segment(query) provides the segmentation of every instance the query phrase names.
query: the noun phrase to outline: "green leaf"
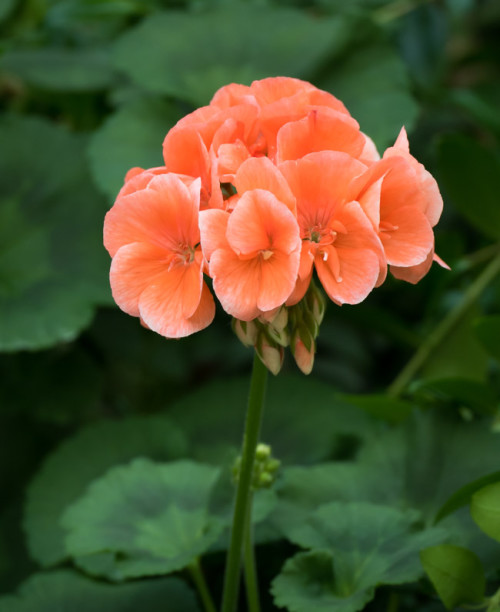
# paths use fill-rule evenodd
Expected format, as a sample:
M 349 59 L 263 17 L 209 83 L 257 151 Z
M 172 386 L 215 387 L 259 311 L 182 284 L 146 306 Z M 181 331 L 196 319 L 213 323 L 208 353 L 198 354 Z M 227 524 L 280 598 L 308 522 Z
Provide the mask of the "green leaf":
M 272 446 L 273 455 L 284 463 L 312 463 L 326 459 L 334 453 L 340 434 L 349 434 L 361 437 L 373 429 L 372 421 L 360 410 L 339 400 L 330 386 L 314 379 L 301 376 L 279 376 L 269 381 L 266 399 L 266 415 L 260 440 Z M 195 458 L 205 461 L 227 456 L 227 446 L 239 449 L 243 430 L 248 384 L 248 379 L 231 379 L 211 383 L 174 403 L 169 410 L 169 414 L 193 442 Z M 303 417 L 307 408 L 307 420 Z
M 276 491 L 278 495 L 278 504 L 270 519 L 272 524 L 279 533 L 286 533 L 296 526 L 303 524 L 314 510 L 320 506 L 335 501 L 351 502 L 368 500 L 377 503 L 398 503 L 401 492 L 397 480 L 390 478 L 384 478 L 377 465 L 348 462 L 337 462 L 305 467 L 286 467 L 276 485 Z
M 489 422 L 465 422 L 454 420 L 444 413 L 434 410 L 426 413 L 418 412 L 404 424 L 404 428 L 395 429 L 383 432 L 369 440 L 361 449 L 358 456 L 360 462 L 364 465 L 370 465 L 379 470 L 379 483 L 390 478 L 393 487 L 399 487 L 401 498 L 407 506 L 418 508 L 423 512 L 427 521 L 432 521 L 443 504 L 460 488 L 474 480 L 497 470 L 500 460 L 500 448 L 498 442 L 498 436 L 489 429 Z
M 484 570 L 480 560 L 474 553 L 467 549 L 449 544 L 442 544 L 421 551 L 420 556 L 423 566 L 429 578 L 447 609 L 451 610 L 460 605 L 467 604 L 479 604 L 484 600 L 485 582 Z
M 122 36 L 115 44 L 114 63 L 143 88 L 152 92 L 173 95 L 197 105 L 206 104 L 218 88 L 231 82 L 248 84 L 255 79 L 283 74 L 296 77 L 308 78 L 323 60 L 342 47 L 352 31 L 344 18 L 317 18 L 303 11 L 282 7 L 236 3 L 191 13 L 173 11 L 156 13 Z M 258 44 L 255 38 L 258 31 Z
M 89 484 L 95 479 L 103 475 L 110 467 L 127 462 L 138 456 L 145 456 L 159 460 L 170 460 L 186 455 L 187 445 L 184 437 L 171 421 L 162 417 L 137 417 L 115 422 L 105 422 L 82 429 L 74 437 L 67 440 L 47 458 L 28 488 L 24 524 L 30 553 L 41 565 L 48 566 L 61 562 L 67 556 L 64 544 L 65 535 L 59 523 L 65 509 L 82 495 Z
M 491 356 L 500 361 L 500 315 L 491 315 L 489 316 L 485 316 L 480 318 L 475 321 L 475 331 L 481 343 Z
M 482 531 L 495 540 L 500 541 L 500 481 L 486 486 L 473 494 L 470 508 L 472 517 Z
M 3 203 L 0 212 L 0 350 L 8 351 L 45 348 L 59 342 L 72 340 L 90 323 L 96 305 L 109 303 L 108 258 L 102 246 L 102 227 L 104 204 L 94 189 L 86 171 L 81 139 L 50 123 L 39 119 L 7 117 L 0 122 L 2 137 L 0 147 L 0 197 Z
M 375 588 L 379 584 L 399 584 L 413 581 L 421 575 L 418 551 L 442 541 L 448 534 L 443 530 L 434 528 L 415 532 L 415 524 L 419 518 L 418 512 L 397 510 L 393 508 L 366 503 L 334 503 L 321 506 L 300 525 L 293 527 L 287 535 L 293 543 L 316 552 L 328 552 L 331 556 L 333 580 L 325 581 L 327 564 L 325 556 L 320 564 L 319 578 L 312 573 L 310 559 L 308 581 L 313 581 L 317 591 L 321 592 L 324 605 L 330 603 L 331 609 L 353 612 L 360 609 L 373 597 Z M 293 592 L 287 592 L 279 576 L 273 583 L 273 592 L 278 598 L 276 602 L 298 612 L 316 609 L 314 598 L 309 598 L 309 608 L 295 602 Z M 309 585 L 308 589 L 301 588 L 302 597 L 305 590 L 311 595 L 314 591 Z M 316 559 L 316 572 L 319 567 Z
M 500 239 L 500 208 L 498 207 L 496 178 L 500 173 L 500 159 L 494 152 L 484 147 L 471 138 L 463 135 L 454 134 L 443 138 L 438 148 L 438 170 L 441 181 L 456 208 L 461 215 L 481 232 L 487 236 L 496 240 Z
M 398 37 L 399 47 L 413 78 L 421 88 L 432 91 L 440 81 L 445 63 L 445 48 L 448 37 L 448 24 L 446 15 L 441 8 L 434 5 L 421 5 L 403 15 L 398 30 Z
M 35 574 L 21 586 L 17 595 L 0 597 L 0 612 L 66 612 L 74 609 L 80 612 L 135 612 L 141 608 L 149 612 L 183 612 L 198 612 L 199 608 L 194 595 L 180 579 L 171 577 L 152 580 L 144 580 L 121 585 L 112 585 L 91 580 L 67 569 L 44 574 Z
M 408 417 L 412 409 L 412 404 L 406 401 L 390 397 L 383 394 L 352 395 L 344 394 L 340 396 L 344 401 L 354 404 L 369 414 L 379 419 L 395 424 L 402 422 Z
M 18 2 L 18 0 L 4 0 L 0 5 L 0 22 L 8 18 L 11 13 Z
M 132 167 L 148 168 L 163 165 L 162 142 L 167 132 L 180 117 L 172 105 L 157 98 L 140 98 L 122 106 L 94 133 L 88 150 L 91 169 L 96 183 L 111 199 L 115 198 L 124 181 L 125 174 Z
M 33 85 L 51 90 L 80 92 L 105 89 L 113 83 L 115 77 L 115 73 L 109 62 L 108 54 L 104 50 L 90 49 L 42 48 L 32 49 L 15 49 L 5 52 L 0 61 L 0 68 L 26 82 Z
M 384 44 L 374 44 L 370 46 L 362 47 L 348 55 L 347 59 L 337 65 L 320 85 L 342 100 L 350 112 L 360 124 L 362 130 L 373 139 L 380 150 L 394 142 L 403 125 L 410 132 L 418 115 L 418 106 L 411 94 L 410 84 L 404 64 L 394 49 Z
M 418 401 L 439 406 L 448 406 L 459 410 L 463 409 L 476 411 L 481 414 L 492 415 L 496 409 L 496 394 L 489 383 L 472 380 L 462 377 L 451 377 L 449 378 L 425 379 L 417 381 L 411 385 L 412 396 Z
M 130 464 L 113 468 L 102 477 L 92 483 L 84 495 L 67 509 L 62 518 L 62 525 L 67 530 L 66 545 L 69 554 L 77 560 L 81 557 L 105 553 L 114 555 L 113 568 L 105 574 L 114 580 L 151 575 L 160 575 L 183 569 L 206 551 L 220 537 L 224 524 L 219 518 L 209 514 L 208 508 L 211 491 L 219 475 L 219 469 L 211 466 L 184 461 L 158 465 L 146 459 L 137 459 Z
M 278 577 L 273 581 L 271 591 L 274 597 L 275 604 L 280 607 L 285 607 L 291 612 L 341 612 L 355 612 L 362 609 L 367 602 L 372 598 L 374 592 L 367 592 L 359 591 L 351 595 L 345 595 L 337 591 L 335 584 L 334 567 L 332 553 L 325 551 L 316 551 L 305 553 L 299 553 L 287 561 Z
M 460 508 L 468 504 L 474 493 L 489 484 L 500 482 L 500 471 L 497 471 L 480 478 L 462 487 L 451 496 L 440 509 L 436 516 L 435 521 L 437 523 Z

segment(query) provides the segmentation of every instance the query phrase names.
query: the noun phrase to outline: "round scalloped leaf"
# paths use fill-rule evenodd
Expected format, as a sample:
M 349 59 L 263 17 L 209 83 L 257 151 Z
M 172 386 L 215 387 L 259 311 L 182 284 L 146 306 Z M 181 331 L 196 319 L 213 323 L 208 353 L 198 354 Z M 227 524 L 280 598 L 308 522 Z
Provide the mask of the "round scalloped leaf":
M 429 578 L 447 609 L 451 610 L 462 604 L 479 604 L 484 600 L 485 582 L 485 574 L 480 560 L 473 552 L 467 549 L 449 544 L 442 544 L 421 551 L 420 556 L 422 564 Z
M 252 80 L 282 74 L 306 79 L 325 59 L 344 45 L 353 30 L 344 18 L 317 18 L 305 12 L 286 7 L 226 3 L 222 6 L 191 13 L 174 11 L 156 13 L 122 35 L 115 44 L 114 55 L 115 64 L 147 91 L 175 96 L 198 105 L 207 104 L 218 88 L 231 82 L 250 84 Z M 254 35 L 258 31 L 258 42 Z
M 332 569 L 326 574 L 326 557 L 322 556 L 321 572 L 310 571 L 318 563 L 310 564 L 306 589 L 304 582 L 300 591 L 302 595 L 309 594 L 309 608 L 305 607 L 306 598 L 300 606 L 294 605 L 293 591 L 287 595 L 282 581 L 279 576 L 273 586 L 273 593 L 279 596 L 279 603 L 299 612 L 315 609 L 314 591 L 323 593 L 334 610 L 353 612 L 360 609 L 373 597 L 375 588 L 378 584 L 399 584 L 416 580 L 422 572 L 418 554 L 420 550 L 441 542 L 447 536 L 447 532 L 438 528 L 416 531 L 416 521 L 420 518 L 417 511 L 402 511 L 389 507 L 366 503 L 332 503 L 321 506 L 300 524 L 293 527 L 286 533 L 289 539 L 300 546 L 311 549 L 313 553 L 328 553 L 331 558 Z M 296 565 L 291 566 L 298 572 Z
M 97 184 L 111 199 L 115 198 L 124 181 L 125 174 L 132 167 L 137 166 L 147 168 L 163 165 L 162 142 L 167 132 L 180 117 L 175 109 L 169 104 L 158 98 L 141 98 L 125 104 L 115 111 L 93 135 L 88 150 L 91 170 Z
M 280 607 L 285 607 L 291 612 L 342 612 L 356 612 L 364 608 L 365 604 L 373 598 L 374 589 L 344 595 L 336 590 L 335 583 L 332 553 L 325 551 L 315 551 L 306 553 L 299 553 L 286 562 L 280 574 L 273 581 L 271 591 L 274 597 L 275 604 Z
M 130 464 L 114 468 L 90 485 L 86 493 L 67 509 L 60 522 L 67 531 L 66 544 L 68 553 L 77 560 L 83 557 L 110 553 L 114 554 L 114 564 L 105 575 L 114 580 L 151 575 L 161 575 L 182 569 L 187 566 L 206 551 L 219 537 L 225 524 L 220 518 L 209 514 L 210 495 L 221 470 L 212 466 L 186 461 L 158 464 L 146 459 L 137 459 Z
M 0 350 L 8 351 L 45 348 L 59 342 L 72 340 L 90 323 L 96 305 L 110 302 L 108 275 L 109 261 L 102 244 L 102 227 L 104 204 L 96 192 L 86 171 L 81 139 L 59 127 L 41 119 L 8 117 L 0 122 L 2 137 L 0 147 L 0 261 Z
M 176 426 L 165 417 L 135 417 L 120 421 L 107 421 L 82 429 L 73 437 L 62 443 L 46 460 L 28 487 L 24 521 L 28 547 L 32 557 L 43 566 L 49 566 L 63 561 L 67 556 L 64 545 L 65 534 L 59 523 L 64 510 L 81 496 L 92 481 L 101 476 L 111 467 L 128 462 L 139 455 L 159 460 L 170 460 L 185 456 L 187 449 L 187 442 Z
M 500 482 L 488 485 L 473 494 L 470 508 L 472 517 L 482 531 L 495 540 L 500 541 Z
M 199 608 L 193 593 L 180 579 L 171 577 L 154 580 L 144 580 L 121 585 L 113 585 L 93 581 L 69 570 L 62 570 L 54 572 L 34 575 L 21 585 L 17 595 L 0 597 L 0 612 L 65 612 L 78 610 L 78 612 L 135 612 L 140 609 L 150 612 L 190 612 L 198 612 Z
M 400 499 L 400 490 L 397 480 L 389 478 L 383 479 L 377 466 L 346 462 L 334 462 L 305 467 L 299 466 L 285 467 L 280 478 L 276 484 L 276 491 L 278 495 L 278 503 L 270 518 L 272 525 L 281 533 L 287 533 L 295 526 L 303 524 L 314 510 L 320 506 L 335 501 L 347 502 L 358 501 L 368 501 L 381 504 L 398 503 Z

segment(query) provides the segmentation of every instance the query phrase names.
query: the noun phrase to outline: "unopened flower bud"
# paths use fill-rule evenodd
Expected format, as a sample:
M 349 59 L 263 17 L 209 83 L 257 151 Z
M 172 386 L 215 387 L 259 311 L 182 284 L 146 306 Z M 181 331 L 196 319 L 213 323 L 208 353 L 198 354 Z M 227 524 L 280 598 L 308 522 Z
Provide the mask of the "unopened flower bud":
M 278 311 L 270 323 L 274 326 L 273 327 L 279 330 L 283 330 L 287 326 L 288 320 L 288 307 L 282 306 Z
M 326 309 L 326 302 L 325 297 L 322 291 L 312 282 L 306 296 L 308 306 L 317 325 L 319 327 L 323 319 Z
M 254 321 L 242 321 L 238 319 L 233 318 L 232 322 L 232 326 L 233 330 L 241 342 L 247 347 L 254 346 L 257 340 L 258 333 L 258 329 Z
M 259 337 L 255 346 L 255 349 L 259 357 L 263 363 L 273 375 L 277 375 L 281 369 L 284 357 L 284 348 L 268 340 L 265 334 L 263 332 Z
M 291 345 L 292 351 L 296 364 L 303 373 L 307 375 L 311 373 L 314 364 L 315 344 L 314 339 L 310 338 L 307 347 L 299 334 L 296 334 L 293 344 Z
M 266 471 L 272 474 L 273 474 L 278 470 L 281 465 L 281 462 L 277 459 L 271 457 L 266 463 Z
M 288 331 L 286 327 L 282 329 L 277 329 L 271 322 L 265 326 L 265 332 L 269 337 L 270 340 L 275 342 L 281 346 L 285 347 L 289 345 L 289 335 Z
M 269 487 L 273 484 L 274 480 L 273 476 L 269 473 L 265 471 L 260 474 L 259 475 L 258 480 L 257 478 L 256 488 L 267 488 Z
M 263 443 L 259 443 L 256 448 L 256 460 L 261 461 L 268 460 L 271 455 L 271 447 L 268 445 Z

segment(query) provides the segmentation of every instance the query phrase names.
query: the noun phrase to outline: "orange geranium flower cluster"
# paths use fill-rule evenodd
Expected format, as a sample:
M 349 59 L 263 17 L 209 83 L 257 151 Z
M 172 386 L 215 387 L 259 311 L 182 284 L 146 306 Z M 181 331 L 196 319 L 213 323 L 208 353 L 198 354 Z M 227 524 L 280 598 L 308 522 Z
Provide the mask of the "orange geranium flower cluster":
M 427 273 L 435 257 L 433 228 L 442 213 L 442 201 L 436 181 L 410 153 L 404 127 L 393 145 L 381 155 L 342 103 L 332 95 L 298 79 L 276 77 L 253 82 L 250 86 L 231 84 L 220 89 L 209 104 L 181 119 L 166 135 L 163 145 L 164 166 L 145 170 L 138 168 L 130 170 L 104 225 L 104 243 L 112 258 L 110 278 L 114 299 L 125 312 L 140 317 L 145 326 L 171 339 L 186 336 L 211 324 L 216 305 L 204 277 L 212 279 L 213 292 L 226 312 L 236 318 L 238 335 L 249 344 L 255 344 L 263 358 L 274 350 L 280 356 L 266 359 L 271 371 L 279 370 L 283 346 L 290 342 L 297 362 L 304 371 L 310 371 L 318 325 L 324 309 L 312 280 L 314 270 L 328 297 L 337 304 L 357 304 L 386 279 L 388 265 L 394 277 L 415 283 Z M 286 314 L 294 308 L 294 324 Z M 311 312 L 313 323 L 304 324 Z

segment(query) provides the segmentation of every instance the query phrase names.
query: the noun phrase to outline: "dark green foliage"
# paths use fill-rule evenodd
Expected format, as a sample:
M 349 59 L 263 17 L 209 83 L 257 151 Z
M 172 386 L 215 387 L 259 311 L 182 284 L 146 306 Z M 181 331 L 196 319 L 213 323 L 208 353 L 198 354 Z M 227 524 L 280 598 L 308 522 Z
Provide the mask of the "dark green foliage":
M 0 2 L 0 548 L 0 612 L 126 612 L 134 610 L 196 612 L 202 609 L 188 578 L 201 555 L 210 589 L 218 605 L 233 497 L 232 466 L 241 442 L 251 355 L 232 334 L 228 317 L 219 309 L 212 327 L 178 342 L 155 335 L 113 306 L 108 284 L 109 258 L 102 245 L 102 221 L 131 166 L 161 166 L 163 136 L 180 117 L 208 101 L 220 85 L 281 74 L 306 79 L 338 96 L 381 151 L 394 142 L 403 124 L 409 133 L 411 151 L 438 180 L 445 202 L 443 217 L 435 232 L 437 253 L 452 267 L 451 273 L 435 266 L 416 287 L 391 279 L 356 308 L 329 305 L 320 331 L 315 367 L 309 378 L 299 375 L 291 359 L 269 383 L 262 437 L 282 464 L 272 488 L 255 492 L 253 516 L 263 611 L 436 612 L 466 604 L 496 605 L 500 552 L 500 413 L 500 145 L 500 14 L 496 0 L 425 2 L 390 0 L 149 0 L 4 0 Z M 421 345 L 425 348 L 454 311 L 452 324 L 404 384 L 387 388 Z

